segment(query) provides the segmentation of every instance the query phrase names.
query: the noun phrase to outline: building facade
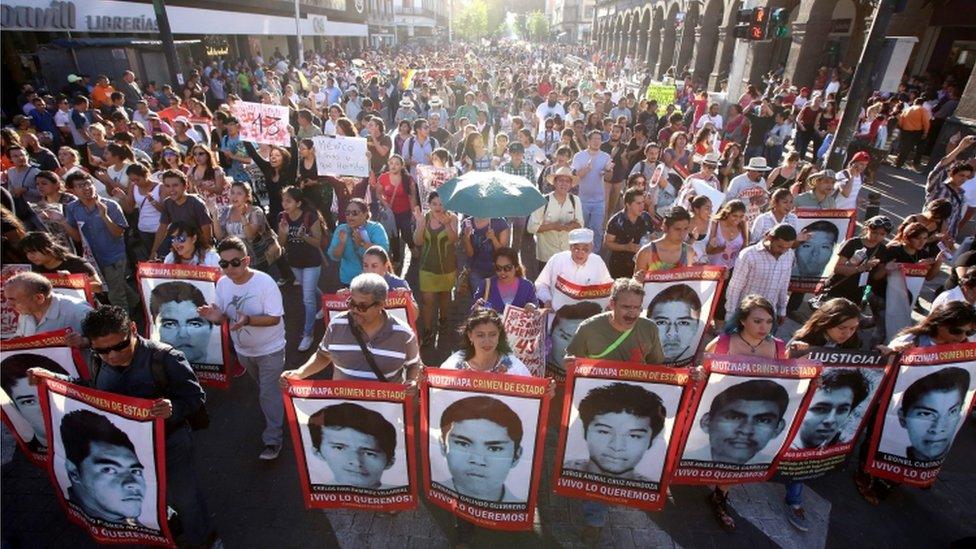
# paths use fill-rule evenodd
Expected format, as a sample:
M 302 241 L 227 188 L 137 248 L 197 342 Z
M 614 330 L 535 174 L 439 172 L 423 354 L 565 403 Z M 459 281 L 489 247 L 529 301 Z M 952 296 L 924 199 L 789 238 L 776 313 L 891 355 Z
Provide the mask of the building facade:
M 400 44 L 414 40 L 434 40 L 444 34 L 449 16 L 449 0 L 392 0 L 393 20 L 395 31 L 395 43 Z
M 592 27 L 594 15 L 595 0 L 555 0 L 551 5 L 550 21 L 552 30 L 557 40 L 564 43 L 589 43 L 592 38 Z
M 747 7 L 764 6 L 769 14 L 778 7 L 787 10 L 789 25 L 785 36 L 747 42 L 737 50 L 733 33 L 737 13 L 744 5 L 742 0 L 598 0 L 595 8 L 593 41 L 599 50 L 615 58 L 629 57 L 640 62 L 657 79 L 670 71 L 679 76 L 689 72 L 694 80 L 714 91 L 723 89 L 734 64 L 741 64 L 743 83 L 759 82 L 764 74 L 772 70 L 781 70 L 799 86 L 811 85 L 820 67 L 852 66 L 856 64 L 871 24 L 873 6 L 870 0 L 770 0 L 766 3 L 748 2 Z M 911 54 L 908 67 L 910 74 L 953 74 L 965 82 L 976 60 L 976 11 L 973 0 L 907 0 L 905 9 L 894 16 L 887 33 L 889 37 L 916 37 L 918 41 Z

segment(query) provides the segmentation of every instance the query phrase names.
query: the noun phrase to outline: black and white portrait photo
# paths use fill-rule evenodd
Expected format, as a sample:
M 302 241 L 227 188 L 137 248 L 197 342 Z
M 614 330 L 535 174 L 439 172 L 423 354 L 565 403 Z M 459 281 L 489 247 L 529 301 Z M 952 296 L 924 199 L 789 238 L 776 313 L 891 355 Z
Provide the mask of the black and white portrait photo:
M 673 385 L 644 383 L 629 381 L 614 381 L 592 378 L 576 378 L 573 390 L 573 406 L 570 416 L 563 469 L 578 471 L 598 476 L 656 483 L 660 481 L 681 397 L 682 387 Z
M 879 451 L 919 462 L 933 462 L 941 460 L 947 456 L 972 402 L 976 377 L 976 362 L 965 362 L 947 366 L 902 367 L 896 382 L 890 403 L 885 416 L 884 428 L 879 445 Z
M 436 483 L 465 497 L 488 502 L 507 503 L 526 503 L 532 474 L 532 465 L 540 401 L 534 399 L 430 388 L 430 425 L 429 432 L 430 478 Z
M 712 373 L 703 394 L 695 417 L 692 423 L 682 459 L 738 465 L 770 464 L 784 445 L 791 425 L 810 383 L 809 379 L 750 378 Z
M 346 486 L 380 491 L 409 485 L 407 454 L 408 442 L 405 434 L 403 405 L 395 402 L 292 398 L 294 404 L 311 485 Z
M 0 406 L 13 431 L 28 452 L 39 457 L 46 452 L 48 444 L 43 415 L 39 401 L 37 388 L 28 383 L 27 370 L 36 367 L 41 368 L 76 379 L 79 375 L 74 363 L 71 349 L 67 347 L 45 348 L 0 352 Z
M 198 307 L 216 301 L 215 285 L 209 281 L 185 280 L 169 280 L 143 279 L 144 291 L 148 298 L 149 310 L 152 322 L 151 329 L 153 339 L 167 343 L 183 353 L 191 364 L 223 364 L 223 358 L 220 326 L 215 326 L 198 314 Z
M 800 450 L 820 449 L 851 442 L 857 434 L 869 406 L 882 381 L 883 369 L 827 367 L 823 369 L 817 386 L 791 445 L 791 449 Z
M 697 279 L 679 281 L 645 282 L 644 315 L 656 324 L 666 363 L 686 362 L 695 356 L 701 343 L 705 327 L 710 320 L 710 316 L 720 280 Z

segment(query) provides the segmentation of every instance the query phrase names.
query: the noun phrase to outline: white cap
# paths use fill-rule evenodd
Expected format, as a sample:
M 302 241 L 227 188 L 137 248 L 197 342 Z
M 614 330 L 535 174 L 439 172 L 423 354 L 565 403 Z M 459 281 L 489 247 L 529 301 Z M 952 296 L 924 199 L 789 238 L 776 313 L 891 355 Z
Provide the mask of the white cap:
M 594 239 L 594 233 L 591 229 L 585 228 L 578 228 L 569 232 L 569 245 L 578 244 L 592 244 Z

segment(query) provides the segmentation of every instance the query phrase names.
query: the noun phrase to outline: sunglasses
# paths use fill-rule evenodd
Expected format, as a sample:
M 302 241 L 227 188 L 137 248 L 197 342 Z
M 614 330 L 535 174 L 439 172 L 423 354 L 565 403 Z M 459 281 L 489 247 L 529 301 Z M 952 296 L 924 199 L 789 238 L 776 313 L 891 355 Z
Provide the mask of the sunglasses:
M 509 272 L 513 271 L 515 267 L 513 264 L 499 265 L 495 264 L 494 268 L 496 272 Z
M 354 309 L 360 312 L 365 313 L 371 308 L 379 304 L 378 302 L 374 302 L 369 304 L 364 304 L 355 302 L 352 298 L 348 298 L 346 303 L 350 309 Z
M 244 262 L 244 258 L 235 258 L 229 261 L 222 259 L 218 261 L 218 265 L 224 270 L 230 266 L 236 267 L 240 267 Z
M 125 349 L 130 345 L 131 339 L 131 335 L 127 335 L 126 338 L 117 344 L 110 347 L 104 348 L 99 348 L 91 347 L 92 351 L 99 355 L 107 355 L 113 352 L 117 352 L 121 351 Z
M 177 243 L 181 244 L 185 243 L 188 239 L 188 235 L 183 234 L 181 235 L 171 236 L 171 240 L 173 243 Z
M 964 334 L 968 337 L 972 337 L 976 332 L 976 330 L 964 330 L 958 327 L 947 327 L 948 333 L 954 336 L 958 336 Z

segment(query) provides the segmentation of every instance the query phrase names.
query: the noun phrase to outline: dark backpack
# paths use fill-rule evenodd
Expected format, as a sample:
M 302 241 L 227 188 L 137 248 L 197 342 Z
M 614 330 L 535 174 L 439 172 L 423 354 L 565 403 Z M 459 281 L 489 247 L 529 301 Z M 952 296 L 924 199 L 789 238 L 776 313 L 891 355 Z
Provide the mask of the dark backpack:
M 414 154 L 416 140 L 413 136 L 407 139 L 408 146 L 404 148 L 409 149 L 409 157 L 410 161 L 415 161 Z M 432 151 L 438 148 L 439 146 L 438 140 L 432 136 L 428 136 L 428 141 L 431 145 L 431 149 Z

